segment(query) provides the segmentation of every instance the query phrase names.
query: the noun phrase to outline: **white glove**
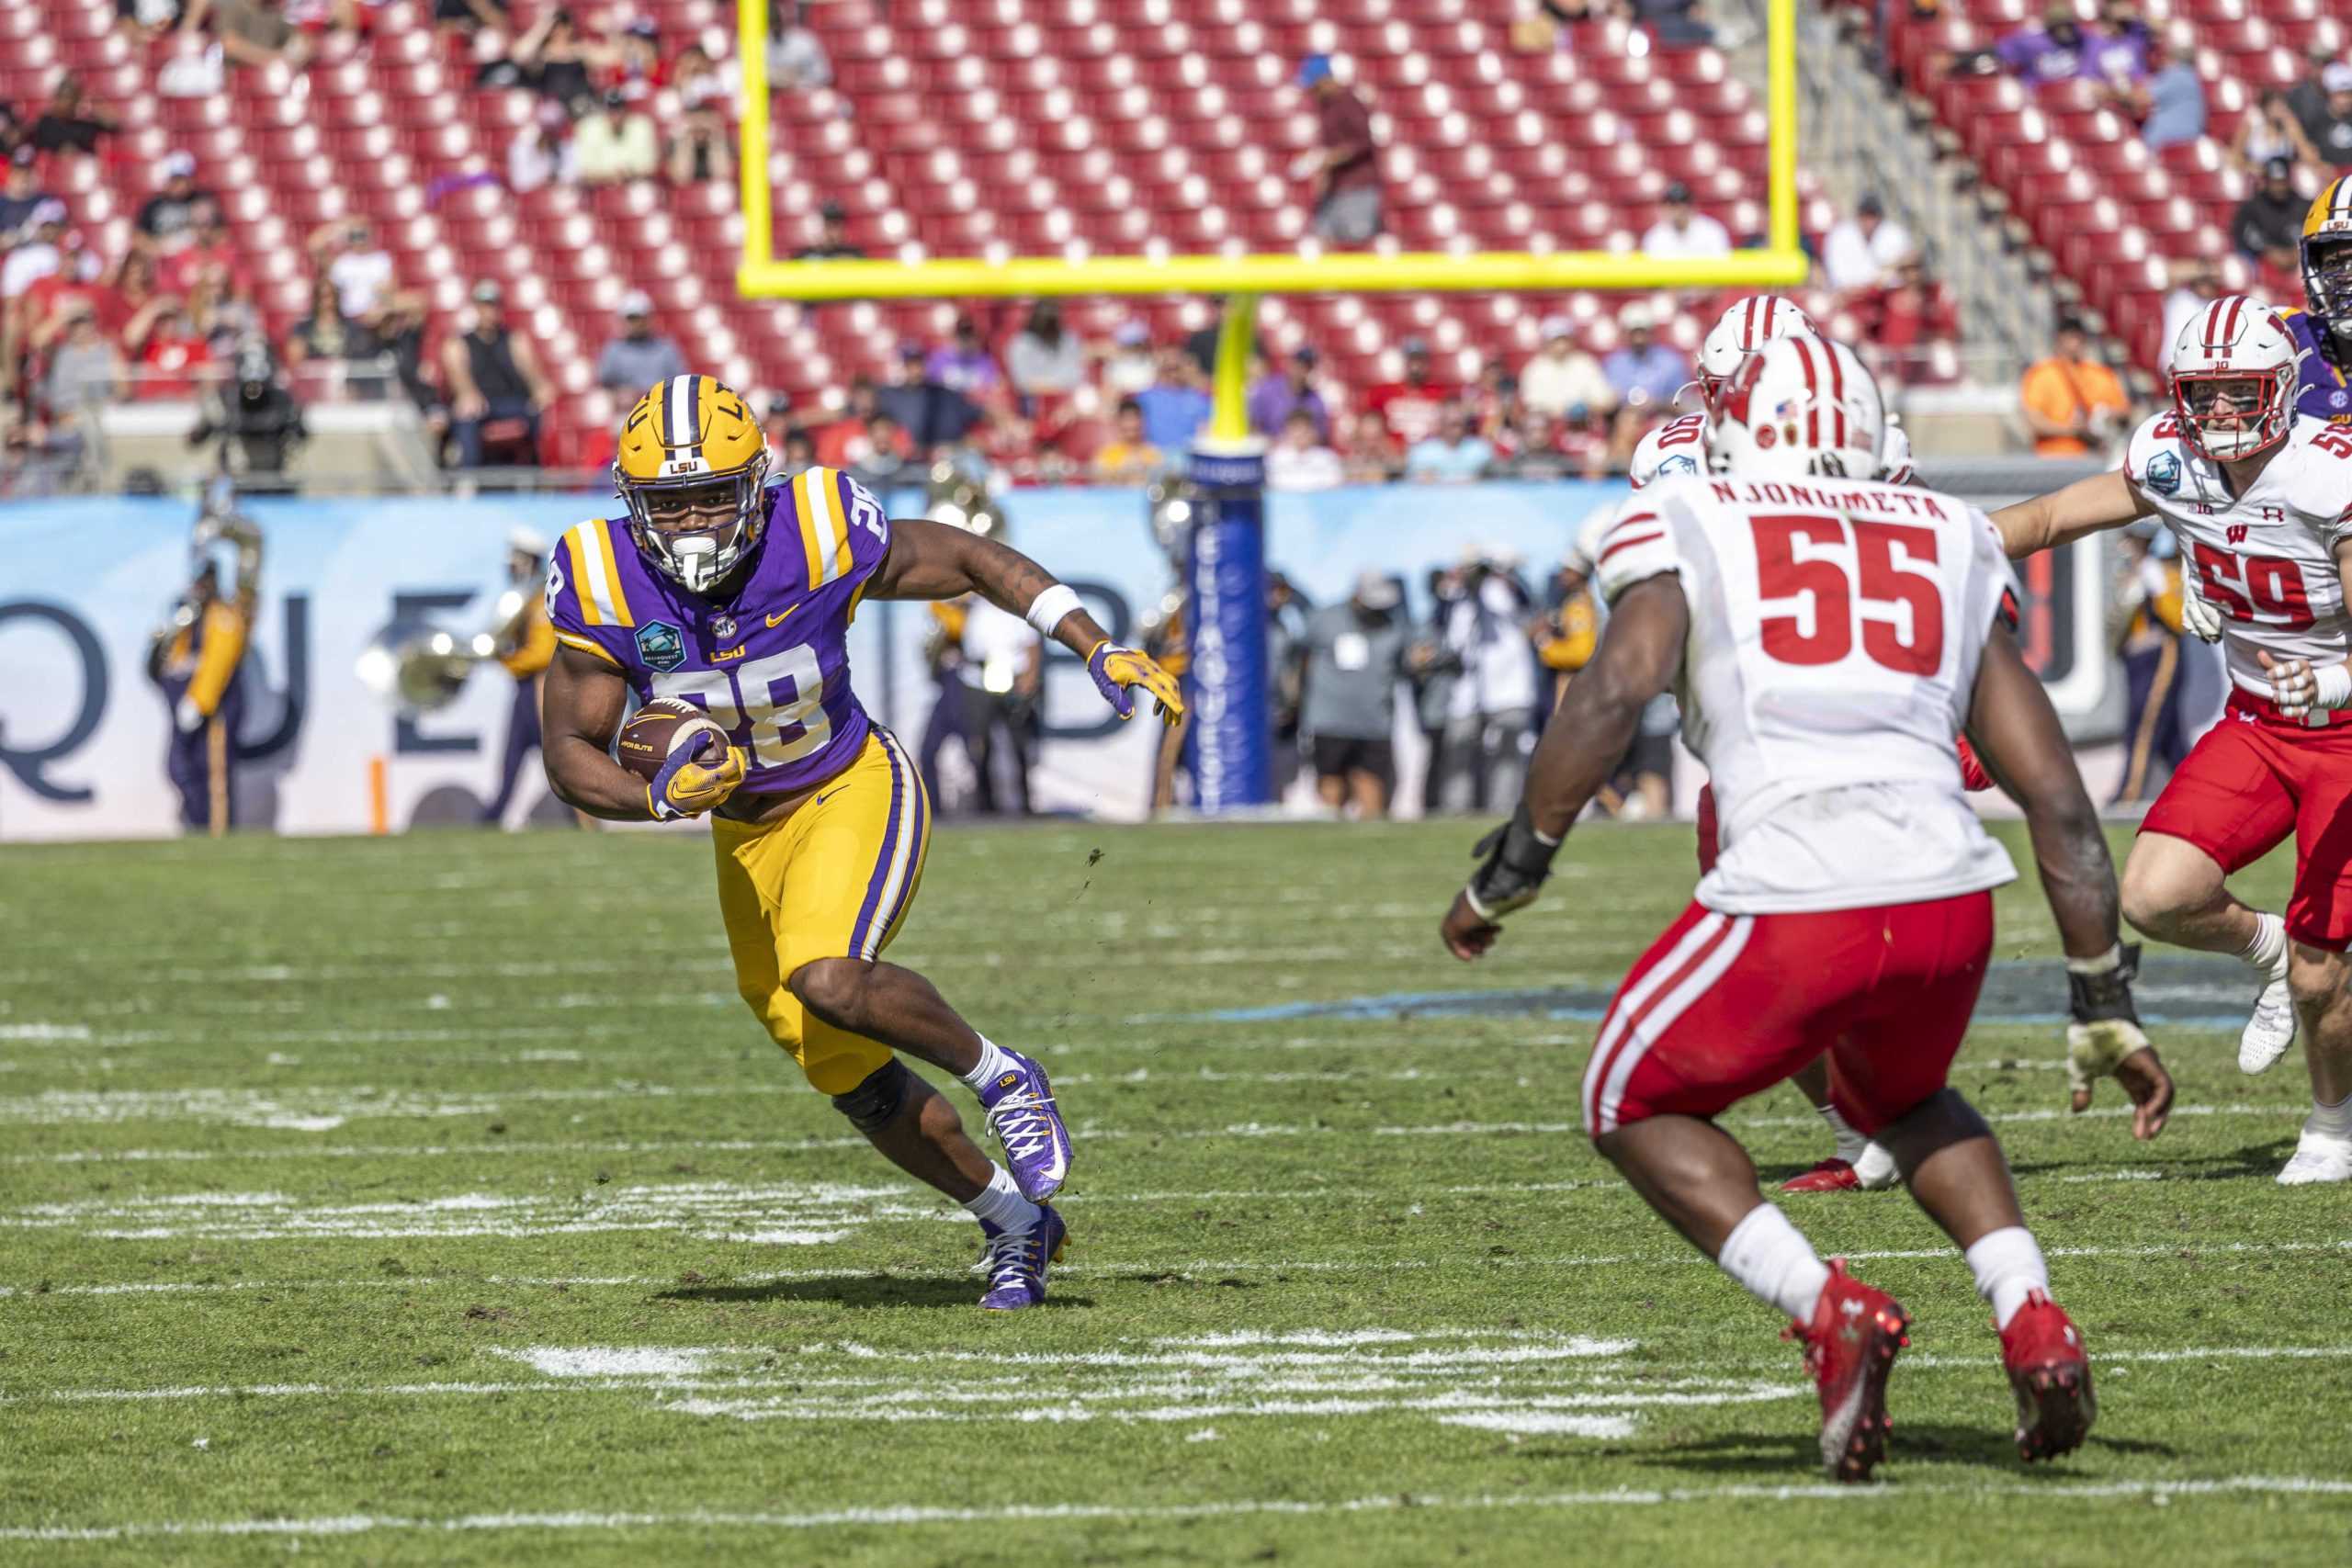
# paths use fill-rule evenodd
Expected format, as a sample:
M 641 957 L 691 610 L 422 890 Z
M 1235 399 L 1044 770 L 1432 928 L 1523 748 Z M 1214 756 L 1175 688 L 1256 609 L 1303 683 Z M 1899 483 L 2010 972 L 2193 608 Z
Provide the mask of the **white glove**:
M 2185 628 L 2205 643 L 2218 643 L 2222 636 L 2223 621 L 2220 613 L 2200 592 L 2196 576 L 2184 572 L 2183 581 L 2182 617 Z
M 175 705 L 174 717 L 178 730 L 183 733 L 193 733 L 203 727 L 206 716 L 192 697 L 184 695 Z

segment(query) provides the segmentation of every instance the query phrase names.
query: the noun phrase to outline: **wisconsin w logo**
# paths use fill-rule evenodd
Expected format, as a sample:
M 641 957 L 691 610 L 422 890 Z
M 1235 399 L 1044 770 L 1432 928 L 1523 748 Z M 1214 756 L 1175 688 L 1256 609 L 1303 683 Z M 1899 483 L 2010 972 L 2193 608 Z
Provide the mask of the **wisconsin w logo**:
M 2243 544 L 2248 536 L 2248 525 L 2229 525 L 2226 528 L 2228 541 L 2233 545 Z

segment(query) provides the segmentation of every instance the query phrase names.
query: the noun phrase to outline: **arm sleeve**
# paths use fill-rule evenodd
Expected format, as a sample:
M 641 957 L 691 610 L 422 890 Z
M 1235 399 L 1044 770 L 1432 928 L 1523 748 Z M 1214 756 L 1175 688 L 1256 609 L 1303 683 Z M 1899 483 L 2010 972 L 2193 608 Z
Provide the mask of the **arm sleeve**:
M 1635 502 L 1628 505 L 1601 535 L 1595 557 L 1595 585 L 1604 602 L 1612 605 L 1626 590 L 1652 577 L 1667 573 L 1679 574 L 1682 565 L 1671 528 L 1659 511 Z
M 245 617 L 226 604 L 216 604 L 206 609 L 205 634 L 196 670 L 185 694 L 207 717 L 217 712 L 244 652 L 247 637 Z

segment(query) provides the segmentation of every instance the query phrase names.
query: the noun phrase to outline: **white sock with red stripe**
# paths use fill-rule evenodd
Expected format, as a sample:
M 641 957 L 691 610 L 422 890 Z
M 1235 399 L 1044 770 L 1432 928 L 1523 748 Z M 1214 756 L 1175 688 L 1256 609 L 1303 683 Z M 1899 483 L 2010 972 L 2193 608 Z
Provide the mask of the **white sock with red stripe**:
M 1005 1052 L 984 1036 L 980 1036 L 980 1054 L 975 1067 L 962 1076 L 962 1081 L 977 1089 L 985 1087 L 1001 1074 L 1014 1070 L 1014 1065 Z
M 2046 1261 L 2033 1235 L 2022 1226 L 2009 1226 L 1988 1233 L 1964 1250 L 1964 1258 L 1973 1274 L 1978 1293 L 1993 1306 L 1997 1328 L 2004 1329 L 2034 1291 L 2048 1295 L 2049 1279 Z
M 2257 911 L 2256 935 L 2239 955 L 2267 977 L 2285 961 L 2287 940 L 2281 915 Z
M 1830 1278 L 1828 1269 L 1804 1237 L 1775 1205 L 1761 1201 L 1732 1229 L 1716 1258 L 1718 1264 L 1748 1292 L 1803 1325 L 1811 1323 L 1820 1294 Z
M 1850 1165 L 1859 1164 L 1868 1140 L 1852 1128 L 1833 1105 L 1822 1105 L 1815 1109 L 1832 1130 L 1836 1145 L 1836 1156 Z

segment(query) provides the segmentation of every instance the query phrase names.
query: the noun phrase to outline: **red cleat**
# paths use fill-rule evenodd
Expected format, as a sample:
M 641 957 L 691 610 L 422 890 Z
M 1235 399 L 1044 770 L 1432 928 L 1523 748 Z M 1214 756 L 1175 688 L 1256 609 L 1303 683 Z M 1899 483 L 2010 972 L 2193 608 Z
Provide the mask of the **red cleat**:
M 1884 1385 L 1897 1351 L 1907 1346 L 1908 1312 L 1890 1295 L 1849 1277 L 1842 1258 L 1829 1263 L 1830 1275 L 1809 1325 L 1792 1325 L 1785 1336 L 1804 1344 L 1806 1364 L 1817 1383 L 1823 1414 L 1820 1445 L 1826 1472 L 1833 1481 L 1863 1482 L 1883 1459 L 1891 1425 L 1884 1406 Z
M 1858 1190 L 1860 1184 L 1858 1173 L 1850 1163 L 1841 1158 L 1832 1157 L 1824 1160 L 1782 1184 L 1781 1190 L 1801 1192 Z
M 2028 1461 L 2056 1458 L 2081 1446 L 2096 1414 L 2090 1366 L 2079 1333 L 2063 1310 L 2037 1290 L 2001 1333 L 2004 1365 L 2015 1393 L 2018 1413 L 2016 1438 L 2021 1457 Z

